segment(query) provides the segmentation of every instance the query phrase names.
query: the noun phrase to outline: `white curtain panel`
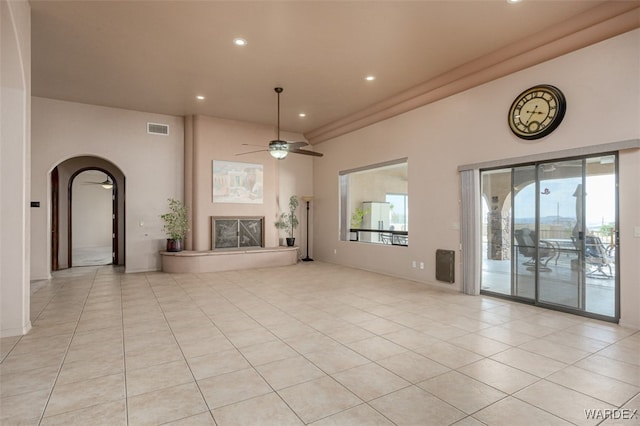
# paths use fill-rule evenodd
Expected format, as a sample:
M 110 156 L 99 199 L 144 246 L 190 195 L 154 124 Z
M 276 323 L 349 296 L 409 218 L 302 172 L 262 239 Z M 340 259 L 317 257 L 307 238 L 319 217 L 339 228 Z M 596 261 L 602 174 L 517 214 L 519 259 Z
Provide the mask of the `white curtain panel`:
M 481 223 L 480 188 L 479 169 L 469 169 L 460 171 L 461 178 L 462 198 L 462 221 L 461 225 L 462 251 L 462 275 L 463 293 L 471 295 L 478 295 L 480 291 L 480 269 L 481 239 Z

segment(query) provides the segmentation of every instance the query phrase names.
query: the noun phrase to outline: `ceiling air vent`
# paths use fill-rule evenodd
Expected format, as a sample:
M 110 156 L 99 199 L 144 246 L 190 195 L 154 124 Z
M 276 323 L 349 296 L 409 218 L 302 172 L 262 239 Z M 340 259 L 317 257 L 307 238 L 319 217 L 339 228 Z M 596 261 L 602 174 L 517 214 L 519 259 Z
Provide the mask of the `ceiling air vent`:
M 153 123 L 148 122 L 147 125 L 147 133 L 149 134 L 164 135 L 168 135 L 169 133 L 169 126 L 165 124 Z

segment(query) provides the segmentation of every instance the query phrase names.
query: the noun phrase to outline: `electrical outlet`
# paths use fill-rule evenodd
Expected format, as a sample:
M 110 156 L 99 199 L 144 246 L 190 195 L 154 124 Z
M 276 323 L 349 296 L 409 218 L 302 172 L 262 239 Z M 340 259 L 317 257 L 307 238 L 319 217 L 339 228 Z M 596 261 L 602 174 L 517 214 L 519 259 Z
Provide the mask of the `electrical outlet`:
M 337 254 L 337 249 L 334 249 L 333 252 L 334 255 Z
M 412 260 L 412 267 L 414 268 L 418 267 L 417 266 L 415 259 L 413 262 Z
M 424 270 L 425 267 L 424 262 L 420 262 L 420 269 L 423 270 Z

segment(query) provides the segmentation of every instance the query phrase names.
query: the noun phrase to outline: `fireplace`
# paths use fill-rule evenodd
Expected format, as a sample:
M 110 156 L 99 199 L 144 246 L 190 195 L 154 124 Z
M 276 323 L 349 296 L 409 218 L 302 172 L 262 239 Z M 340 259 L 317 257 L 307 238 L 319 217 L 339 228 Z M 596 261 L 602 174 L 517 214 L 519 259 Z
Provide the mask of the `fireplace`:
M 239 216 L 235 217 L 227 216 L 215 216 L 211 218 L 211 228 L 212 232 L 211 241 L 212 250 L 231 250 L 236 249 L 259 248 L 264 247 L 264 217 L 246 216 Z

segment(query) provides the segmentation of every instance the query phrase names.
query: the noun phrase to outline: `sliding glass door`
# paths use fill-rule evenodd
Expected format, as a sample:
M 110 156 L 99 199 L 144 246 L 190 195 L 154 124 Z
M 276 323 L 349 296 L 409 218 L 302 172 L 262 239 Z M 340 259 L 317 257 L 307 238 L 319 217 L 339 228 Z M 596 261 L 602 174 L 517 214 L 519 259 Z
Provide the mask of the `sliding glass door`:
M 612 320 L 618 320 L 618 299 L 616 269 L 617 249 L 617 210 L 616 155 L 607 155 L 536 163 L 481 172 L 483 211 L 483 251 L 481 292 L 504 296 L 545 306 Z
M 512 168 L 512 188 L 513 198 L 512 202 L 513 232 L 511 236 L 512 244 L 511 254 L 513 270 L 513 295 L 522 298 L 535 299 L 535 283 L 536 271 L 535 267 L 538 262 L 538 253 L 535 240 L 537 233 L 535 189 L 536 166 L 523 166 Z
M 570 308 L 584 310 L 584 297 L 585 285 L 581 251 L 578 235 L 583 227 L 584 217 L 582 213 L 583 195 L 583 159 L 544 163 L 538 166 L 539 198 L 539 212 L 538 219 L 541 229 L 538 251 L 545 253 L 545 271 L 538 275 L 539 301 Z

